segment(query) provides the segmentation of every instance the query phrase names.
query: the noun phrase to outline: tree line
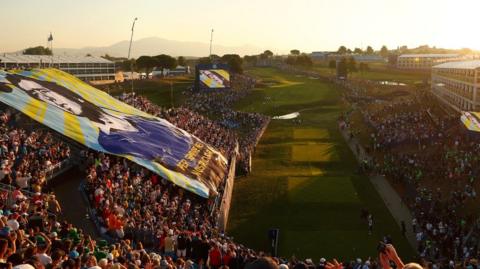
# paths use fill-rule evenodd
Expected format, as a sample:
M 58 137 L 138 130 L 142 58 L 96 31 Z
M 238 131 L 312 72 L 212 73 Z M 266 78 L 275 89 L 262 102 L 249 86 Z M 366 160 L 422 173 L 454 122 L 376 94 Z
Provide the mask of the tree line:
M 347 54 L 351 54 L 370 55 L 379 55 L 383 57 L 387 57 L 389 53 L 387 46 L 383 45 L 379 51 L 377 53 L 371 46 L 367 46 L 366 50 L 362 50 L 362 49 L 357 47 L 352 50 L 343 45 L 338 48 L 337 53 L 342 55 Z

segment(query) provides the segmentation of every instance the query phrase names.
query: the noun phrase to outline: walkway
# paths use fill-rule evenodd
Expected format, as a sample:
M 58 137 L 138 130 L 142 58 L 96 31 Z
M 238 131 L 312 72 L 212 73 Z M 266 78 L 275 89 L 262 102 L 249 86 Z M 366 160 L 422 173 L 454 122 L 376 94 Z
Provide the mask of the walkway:
M 404 221 L 406 225 L 406 236 L 413 249 L 417 249 L 417 245 L 415 235 L 411 229 L 412 215 L 407 205 L 403 202 L 401 198 L 385 177 L 381 175 L 368 176 L 373 186 L 374 186 L 392 215 L 401 229 L 401 221 Z M 357 138 L 350 139 L 350 134 L 349 129 L 345 128 L 340 130 L 345 140 L 356 157 L 359 163 L 365 160 L 371 160 L 371 157 L 367 155 L 364 149 L 359 142 Z
M 56 177 L 52 183 L 52 187 L 61 206 L 62 206 L 63 212 L 62 218 L 66 219 L 70 223 L 75 223 L 75 226 L 94 238 L 98 237 L 97 231 L 92 221 L 86 217 L 87 213 L 87 209 L 83 197 L 79 190 L 80 184 L 84 177 L 84 172 L 79 170 L 77 166 Z

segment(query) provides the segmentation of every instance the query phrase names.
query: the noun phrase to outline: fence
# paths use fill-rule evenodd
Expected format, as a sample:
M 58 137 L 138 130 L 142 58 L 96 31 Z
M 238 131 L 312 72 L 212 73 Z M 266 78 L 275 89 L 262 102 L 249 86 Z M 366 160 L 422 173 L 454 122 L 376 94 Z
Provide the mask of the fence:
M 217 221 L 217 227 L 219 232 L 223 233 L 226 231 L 231 203 L 232 196 L 235 176 L 236 164 L 236 155 L 235 153 L 231 159 L 229 170 L 225 185 L 224 192 L 221 201 L 219 209 L 219 213 Z M 235 152 L 238 152 L 238 142 L 236 148 Z

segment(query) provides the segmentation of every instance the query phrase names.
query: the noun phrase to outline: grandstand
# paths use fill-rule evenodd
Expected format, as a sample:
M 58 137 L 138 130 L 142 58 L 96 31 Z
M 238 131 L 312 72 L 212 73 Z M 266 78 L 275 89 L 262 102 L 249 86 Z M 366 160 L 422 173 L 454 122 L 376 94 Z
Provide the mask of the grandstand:
M 84 56 L 46 55 L 31 55 L 9 54 L 0 55 L 0 68 L 8 69 L 31 68 L 56 68 L 75 76 L 84 81 L 103 82 L 112 82 L 116 80 L 115 76 L 116 72 L 115 63 L 102 57 L 92 56 Z

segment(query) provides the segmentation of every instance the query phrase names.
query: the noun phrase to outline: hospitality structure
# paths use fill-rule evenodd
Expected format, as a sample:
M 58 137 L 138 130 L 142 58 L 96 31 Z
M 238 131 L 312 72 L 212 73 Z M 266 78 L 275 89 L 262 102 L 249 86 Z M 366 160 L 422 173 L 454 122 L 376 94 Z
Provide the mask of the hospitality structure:
M 462 61 L 443 63 L 432 67 L 432 80 L 431 85 L 432 93 L 440 100 L 449 107 L 459 112 L 464 111 L 480 111 L 480 98 L 479 94 L 480 80 L 480 60 L 472 60 L 470 61 Z
M 48 55 L 33 55 L 11 54 L 2 54 L 0 57 L 0 68 L 8 69 L 29 68 L 46 68 L 50 67 L 59 69 L 75 76 L 84 81 L 91 82 L 98 82 L 102 81 L 106 82 L 110 81 L 112 82 L 116 80 L 115 77 L 116 70 L 115 63 L 101 57 L 93 56 L 68 56 L 56 55 L 52 56 Z
M 417 70 L 430 70 L 434 65 L 446 62 L 463 60 L 461 56 L 457 54 L 403 54 L 398 57 L 396 66 L 400 69 Z

